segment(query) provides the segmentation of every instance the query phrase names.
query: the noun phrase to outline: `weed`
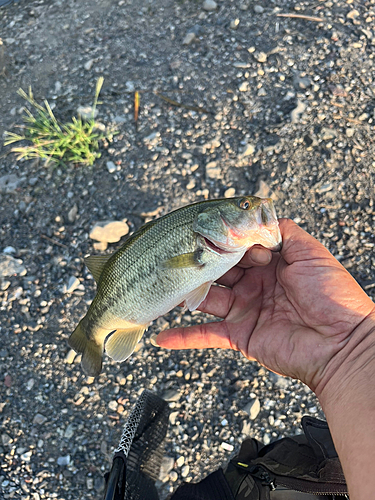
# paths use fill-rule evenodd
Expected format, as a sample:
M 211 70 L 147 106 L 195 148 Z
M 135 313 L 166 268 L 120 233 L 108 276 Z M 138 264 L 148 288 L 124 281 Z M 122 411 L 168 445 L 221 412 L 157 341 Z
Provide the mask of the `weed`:
M 17 159 L 41 158 L 47 160 L 46 163 L 52 162 L 57 163 L 72 163 L 88 165 L 92 165 L 96 159 L 100 157 L 99 148 L 99 140 L 109 139 L 113 135 L 113 131 L 107 134 L 99 133 L 94 117 L 100 91 L 104 81 L 101 76 L 97 82 L 94 102 L 92 108 L 92 117 L 88 120 L 72 117 L 72 122 L 60 123 L 56 118 L 47 100 L 44 100 L 44 106 L 39 105 L 35 100 L 30 87 L 28 95 L 20 88 L 17 93 L 26 100 L 36 111 L 35 115 L 26 107 L 24 118 L 25 123 L 23 136 L 10 132 L 5 132 L 7 138 L 4 142 L 4 146 L 25 140 L 32 143 L 31 145 L 15 147 L 11 150 L 18 154 Z

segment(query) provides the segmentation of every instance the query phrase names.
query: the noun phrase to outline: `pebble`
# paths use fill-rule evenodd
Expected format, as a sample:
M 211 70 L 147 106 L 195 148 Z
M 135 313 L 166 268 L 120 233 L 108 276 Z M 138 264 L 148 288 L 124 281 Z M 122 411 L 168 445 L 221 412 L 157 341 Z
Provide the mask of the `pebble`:
M 22 265 L 23 263 L 21 259 L 16 259 L 9 255 L 0 255 L 0 277 L 7 277 L 19 275 L 19 276 L 23 276 L 27 274 L 26 268 Z
M 179 467 L 182 467 L 183 466 L 185 461 L 185 457 L 184 456 L 180 456 L 176 461 L 176 465 Z
M 61 466 L 65 466 L 69 465 L 70 461 L 70 455 L 65 455 L 67 456 L 62 456 L 58 457 L 57 462 L 58 465 Z
M 96 118 L 98 111 L 97 109 L 94 110 L 92 106 L 80 106 L 77 108 L 77 112 L 83 120 L 91 120 L 92 118 Z
M 212 179 L 216 179 L 220 178 L 221 174 L 221 168 L 218 166 L 216 161 L 213 161 L 206 164 L 206 174 L 208 178 Z
M 182 42 L 183 45 L 189 45 L 195 41 L 197 39 L 195 34 L 194 32 L 190 32 L 186 34 Z
M 337 137 L 337 132 L 333 129 L 323 127 L 321 130 L 320 135 L 322 140 L 326 141 L 331 140 Z
M 117 411 L 118 405 L 117 401 L 113 400 L 108 403 L 108 405 L 109 409 L 113 411 Z
M 186 187 L 186 189 L 190 190 L 194 188 L 196 186 L 196 182 L 193 178 L 192 180 L 190 180 Z
M 63 284 L 62 293 L 67 294 L 73 293 L 80 285 L 81 284 L 79 279 L 77 277 L 73 276 L 72 275 L 69 279 L 68 285 Z
M 263 441 L 264 445 L 266 445 L 270 444 L 271 440 L 271 438 L 270 434 L 266 433 L 265 433 L 263 437 Z
M 247 156 L 252 155 L 255 151 L 255 145 L 254 145 L 250 143 L 248 144 L 246 144 L 244 148 L 240 154 L 239 155 L 240 158 L 243 158 Z
M 169 474 L 173 468 L 174 466 L 174 458 L 167 456 L 163 456 L 160 468 L 159 477 L 159 481 L 164 481 L 168 478 Z
M 7 433 L 3 433 L 1 436 L 2 445 L 5 446 L 9 446 L 13 441 L 13 440 Z
M 328 182 L 317 188 L 316 191 L 317 193 L 322 194 L 331 191 L 333 188 L 333 184 L 330 182 Z
M 38 413 L 34 416 L 33 423 L 33 424 L 42 425 L 47 421 L 47 417 L 39 413 Z
M 232 188 L 228 188 L 224 193 L 224 197 L 226 198 L 230 198 L 234 196 L 236 191 L 235 188 L 231 187 Z
M 33 177 L 31 178 L 30 178 L 28 182 L 31 187 L 35 186 L 38 182 L 39 178 L 38 180 L 38 177 Z
M 69 424 L 65 430 L 64 434 L 64 438 L 69 439 L 74 436 L 74 428 L 73 424 Z
M 217 3 L 213 0 L 204 0 L 203 5 L 204 6 L 202 6 L 205 11 L 213 11 L 217 9 Z
M 176 482 L 178 478 L 178 473 L 175 471 L 171 471 L 169 475 L 169 479 L 173 482 Z
M 23 177 L 19 177 L 15 174 L 7 174 L 5 175 L 0 177 L 0 193 L 12 193 L 18 189 L 25 180 L 27 178 Z
M 260 52 L 255 54 L 255 59 L 256 57 L 257 61 L 263 63 L 267 61 L 267 54 L 263 52 Z
M 354 9 L 349 12 L 348 13 L 346 17 L 353 20 L 360 16 L 360 14 L 358 10 Z
M 346 136 L 349 138 L 353 137 L 355 133 L 355 129 L 353 128 L 347 128 L 346 131 Z
M 298 100 L 296 108 L 294 108 L 291 112 L 291 122 L 294 123 L 298 123 L 300 120 L 301 116 L 305 110 L 306 108 L 306 104 L 303 102 L 299 100 Z
M 263 13 L 265 9 L 260 5 L 254 5 L 254 12 L 257 13 Z
M 233 30 L 237 30 L 240 23 L 240 21 L 237 17 L 236 19 L 232 20 L 230 24 L 230 28 Z
M 247 3 L 241 3 L 239 7 L 240 9 L 240 10 L 244 11 L 248 10 L 249 7 Z
M 170 425 L 174 425 L 176 424 L 176 420 L 179 414 L 179 411 L 173 411 L 175 412 L 171 412 L 169 416 L 169 422 L 172 424 Z
M 116 172 L 117 168 L 114 162 L 112 161 L 107 161 L 106 165 L 107 167 L 108 172 L 112 174 L 112 173 Z
M 70 211 L 68 213 L 68 219 L 70 223 L 74 223 L 76 219 L 78 212 L 78 208 L 76 204 L 70 209 Z
M 9 254 L 16 253 L 16 249 L 15 248 L 11 246 L 8 246 L 4 248 L 3 251 L 4 254 Z
M 181 470 L 181 475 L 184 479 L 185 478 L 188 476 L 190 469 L 189 465 L 184 465 Z
M 242 410 L 249 414 L 251 420 L 255 420 L 258 415 L 260 411 L 260 402 L 258 398 L 255 398 L 246 405 Z
M 173 389 L 167 389 L 169 390 L 165 391 L 162 397 L 165 401 L 172 402 L 178 402 L 181 396 L 180 391 Z
M 245 81 L 240 84 L 239 89 L 240 92 L 244 92 L 249 91 L 250 87 L 250 86 L 248 81 Z
M 92 59 L 88 60 L 84 65 L 84 69 L 88 71 L 91 70 L 92 67 L 94 63 L 94 60 Z
M 109 221 L 97 222 L 94 226 L 89 235 L 91 239 L 101 242 L 110 243 L 116 243 L 124 236 L 129 233 L 129 227 L 125 220 L 120 221 Z
M 27 462 L 29 462 L 31 458 L 32 454 L 32 451 L 27 451 L 29 452 L 22 453 L 20 457 L 22 461 Z
M 222 442 L 221 444 L 221 448 L 222 448 L 227 451 L 232 452 L 234 450 L 234 446 L 229 443 L 225 442 Z

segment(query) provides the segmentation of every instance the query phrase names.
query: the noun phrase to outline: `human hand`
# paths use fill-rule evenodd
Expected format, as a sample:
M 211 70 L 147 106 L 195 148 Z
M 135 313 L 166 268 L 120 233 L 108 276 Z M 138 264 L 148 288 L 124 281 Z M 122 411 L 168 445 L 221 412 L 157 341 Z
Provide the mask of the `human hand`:
M 248 359 L 255 360 L 277 373 L 299 379 L 315 391 L 320 384 L 319 391 L 324 387 L 326 374 L 335 370 L 335 364 L 341 364 L 340 353 L 358 328 L 371 314 L 375 314 L 375 305 L 354 279 L 323 245 L 290 220 L 282 218 L 279 222 L 284 245 L 280 253 L 271 255 L 268 250 L 255 247 L 248 252 L 239 265 L 234 267 L 217 282 L 223 286 L 212 286 L 206 300 L 198 307 L 201 311 L 223 318 L 223 321 L 208 323 L 160 332 L 156 340 L 159 346 L 171 349 L 231 348 L 242 352 Z M 254 256 L 264 264 L 269 263 L 262 267 L 248 267 L 254 264 Z

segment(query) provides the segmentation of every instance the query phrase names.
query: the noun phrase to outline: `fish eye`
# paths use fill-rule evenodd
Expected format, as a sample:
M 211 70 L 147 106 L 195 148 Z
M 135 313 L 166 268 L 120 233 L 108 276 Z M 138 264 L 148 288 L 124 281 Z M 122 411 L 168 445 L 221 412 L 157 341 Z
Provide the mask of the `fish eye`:
M 248 210 L 250 207 L 250 203 L 248 199 L 245 198 L 243 199 L 239 202 L 239 207 L 244 210 Z

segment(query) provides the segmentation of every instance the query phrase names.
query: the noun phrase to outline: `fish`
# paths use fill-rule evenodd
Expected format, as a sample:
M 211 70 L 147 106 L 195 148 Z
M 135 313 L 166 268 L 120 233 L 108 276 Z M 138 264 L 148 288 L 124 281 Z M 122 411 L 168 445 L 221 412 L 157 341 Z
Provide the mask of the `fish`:
M 276 252 L 281 249 L 282 241 L 275 209 L 272 199 L 250 196 L 205 200 L 178 209 L 147 223 L 137 231 L 113 254 L 88 256 L 84 261 L 97 284 L 97 292 L 87 312 L 69 338 L 68 343 L 71 348 L 82 355 L 81 364 L 85 375 L 97 377 L 101 372 L 104 352 L 117 362 L 125 361 L 133 352 L 144 332 L 156 318 L 164 315 L 177 306 L 183 304 L 191 311 L 196 310 L 206 297 L 212 284 L 240 261 L 248 249 L 257 244 Z

